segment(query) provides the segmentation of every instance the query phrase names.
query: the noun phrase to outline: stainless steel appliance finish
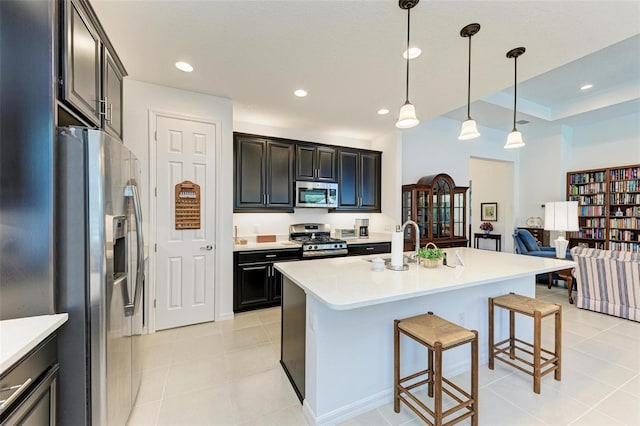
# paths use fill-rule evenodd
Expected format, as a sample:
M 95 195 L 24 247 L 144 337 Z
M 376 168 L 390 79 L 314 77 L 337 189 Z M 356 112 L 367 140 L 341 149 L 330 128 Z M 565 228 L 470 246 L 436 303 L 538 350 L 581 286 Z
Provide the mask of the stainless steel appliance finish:
M 76 127 L 58 128 L 57 155 L 57 254 L 56 258 L 58 310 L 69 312 L 69 320 L 59 334 L 60 389 L 58 416 L 59 424 L 80 425 L 125 425 L 140 386 L 141 372 L 139 340 L 142 330 L 142 290 L 144 278 L 144 247 L 141 212 L 137 183 L 140 173 L 137 159 L 123 144 L 101 131 Z
M 338 183 L 315 182 L 297 181 L 296 184 L 296 207 L 311 207 L 334 208 L 338 206 Z
M 346 242 L 342 240 L 330 237 L 330 226 L 326 224 L 308 223 L 310 224 L 298 224 L 290 225 L 290 240 L 301 243 L 302 247 L 302 258 L 330 257 L 335 256 L 344 256 L 348 254 L 348 250 Z
M 355 227 L 358 237 L 358 238 L 365 239 L 369 238 L 369 219 L 356 219 L 355 222 Z

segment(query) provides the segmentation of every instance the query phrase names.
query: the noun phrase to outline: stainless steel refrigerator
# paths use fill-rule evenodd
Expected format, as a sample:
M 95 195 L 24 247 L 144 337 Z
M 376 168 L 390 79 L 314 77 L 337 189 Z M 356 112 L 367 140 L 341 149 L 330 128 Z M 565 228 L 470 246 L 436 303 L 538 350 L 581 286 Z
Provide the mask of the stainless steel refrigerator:
M 59 312 L 69 312 L 69 320 L 59 333 L 59 354 L 60 362 L 58 422 L 64 425 L 125 425 L 137 395 L 141 378 L 140 341 L 143 325 L 142 295 L 144 279 L 144 244 L 138 183 L 140 178 L 139 161 L 121 142 L 98 130 L 76 127 L 58 128 L 56 147 L 56 232 L 54 246 L 56 265 L 56 304 Z

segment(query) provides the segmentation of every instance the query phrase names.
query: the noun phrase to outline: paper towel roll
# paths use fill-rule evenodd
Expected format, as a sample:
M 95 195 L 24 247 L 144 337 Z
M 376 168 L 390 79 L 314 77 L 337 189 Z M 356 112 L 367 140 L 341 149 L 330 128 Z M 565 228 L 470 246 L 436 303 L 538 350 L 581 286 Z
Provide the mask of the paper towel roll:
M 392 233 L 391 246 L 391 266 L 398 267 L 403 265 L 403 248 L 404 244 L 403 233 L 401 231 Z

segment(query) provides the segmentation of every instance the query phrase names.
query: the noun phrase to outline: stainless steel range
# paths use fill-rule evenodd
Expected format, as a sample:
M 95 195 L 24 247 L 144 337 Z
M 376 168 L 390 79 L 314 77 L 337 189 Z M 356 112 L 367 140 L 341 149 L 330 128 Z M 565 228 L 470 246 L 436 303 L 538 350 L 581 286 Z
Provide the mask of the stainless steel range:
M 306 224 L 298 224 L 290 225 L 290 240 L 302 244 L 302 258 L 322 257 L 343 256 L 348 255 L 347 243 L 343 240 L 330 237 L 330 225 L 326 224 L 310 223 Z

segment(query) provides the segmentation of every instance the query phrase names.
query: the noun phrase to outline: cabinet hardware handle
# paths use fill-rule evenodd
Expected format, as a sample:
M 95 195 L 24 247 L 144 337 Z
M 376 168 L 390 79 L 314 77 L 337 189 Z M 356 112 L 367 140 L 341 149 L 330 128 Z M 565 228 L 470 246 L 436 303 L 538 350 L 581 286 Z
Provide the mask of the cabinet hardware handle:
M 263 204 L 267 205 L 265 204 L 267 204 L 266 199 L 266 194 L 263 194 Z
M 267 258 L 274 258 L 278 255 L 274 254 L 268 254 L 264 256 Z
M 106 121 L 110 124 L 113 124 L 112 117 L 113 119 L 113 104 L 110 103 L 108 108 L 109 114 L 105 117 Z
M 200 247 L 200 250 L 205 250 L 210 251 L 214 248 L 213 247 L 212 245 L 208 245 Z
M 25 391 L 32 381 L 32 378 L 28 378 L 22 385 L 18 385 L 12 386 L 5 388 L 0 389 L 0 391 L 4 391 L 18 389 L 5 400 L 0 400 L 0 410 L 3 410 L 9 405 Z
M 266 196 L 266 204 L 269 204 L 270 200 L 270 197 L 268 193 Z
M 106 120 L 107 113 L 106 110 L 107 112 L 106 102 L 107 104 L 107 99 L 106 96 L 104 100 L 102 99 L 99 100 L 99 107 L 98 116 L 100 116 L 104 115 Z M 103 110 L 103 104 L 104 106 L 104 113 Z
M 375 249 L 373 248 L 375 247 L 366 247 L 366 250 L 370 251 Z

